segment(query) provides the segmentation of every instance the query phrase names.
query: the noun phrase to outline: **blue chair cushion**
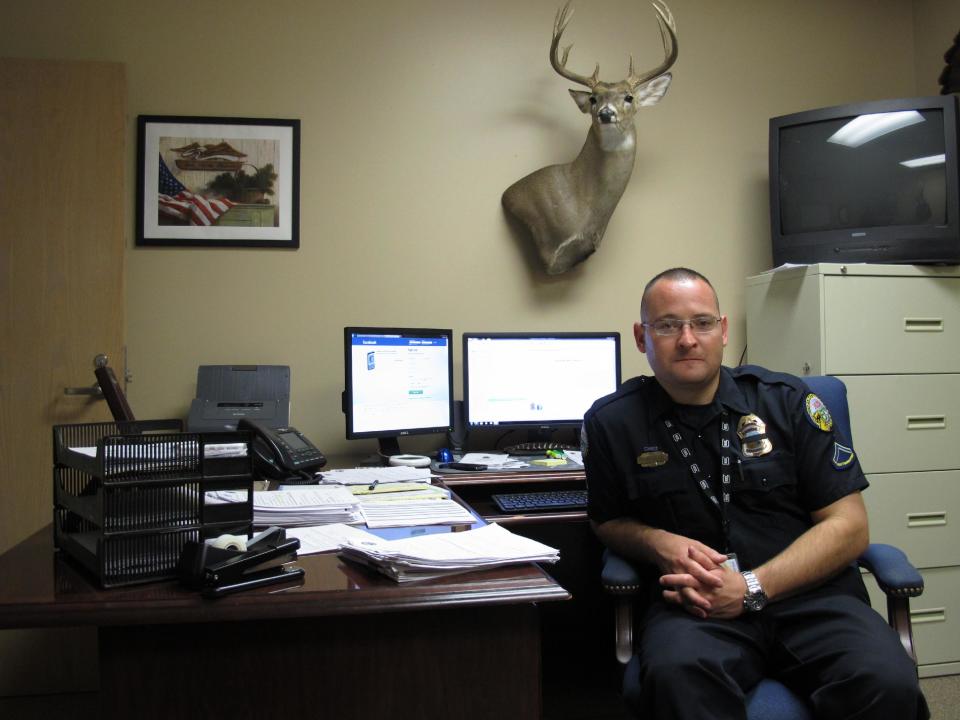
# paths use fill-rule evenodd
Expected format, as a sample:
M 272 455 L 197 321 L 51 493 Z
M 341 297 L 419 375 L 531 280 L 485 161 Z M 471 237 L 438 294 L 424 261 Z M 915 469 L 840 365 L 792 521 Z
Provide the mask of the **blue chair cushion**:
M 763 679 L 756 687 L 747 694 L 747 720 L 812 720 L 813 716 L 808 706 L 784 685 L 772 679 Z

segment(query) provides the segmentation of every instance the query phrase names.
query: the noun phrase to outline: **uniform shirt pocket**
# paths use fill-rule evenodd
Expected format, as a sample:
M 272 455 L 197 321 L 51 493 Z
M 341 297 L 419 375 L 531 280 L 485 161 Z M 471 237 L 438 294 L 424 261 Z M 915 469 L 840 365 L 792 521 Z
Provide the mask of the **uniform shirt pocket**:
M 761 522 L 765 519 L 771 522 L 776 523 L 789 517 L 806 517 L 799 501 L 795 456 L 787 453 L 774 453 L 760 458 L 747 458 L 742 460 L 739 473 L 734 473 L 733 486 L 733 502 L 740 508 L 752 514 Z
M 794 492 L 797 478 L 794 456 L 786 453 L 774 453 L 769 455 L 756 458 L 746 458 L 741 461 L 739 477 L 734 476 L 733 489 L 735 493 L 744 491 L 764 493 L 793 486 Z

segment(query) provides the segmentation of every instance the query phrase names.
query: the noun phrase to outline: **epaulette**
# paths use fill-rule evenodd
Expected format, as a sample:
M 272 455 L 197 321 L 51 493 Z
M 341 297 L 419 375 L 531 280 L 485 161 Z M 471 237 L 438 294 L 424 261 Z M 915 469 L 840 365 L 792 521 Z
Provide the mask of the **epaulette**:
M 612 393 L 596 400 L 585 415 L 593 414 L 605 406 L 628 396 L 644 390 L 650 378 L 643 376 L 636 376 L 622 383 L 618 389 Z
M 808 391 L 802 379 L 794 375 L 787 373 L 772 371 L 757 365 L 744 365 L 730 369 L 734 377 L 748 376 L 753 377 L 766 384 L 780 384 L 785 385 L 800 391 Z

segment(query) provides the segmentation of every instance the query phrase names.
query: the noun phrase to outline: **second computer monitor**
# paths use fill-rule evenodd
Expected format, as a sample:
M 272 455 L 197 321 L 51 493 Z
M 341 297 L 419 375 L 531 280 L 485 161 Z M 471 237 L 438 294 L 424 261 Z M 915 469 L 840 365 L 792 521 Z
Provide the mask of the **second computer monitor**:
M 452 329 L 346 327 L 344 331 L 345 385 L 343 408 L 346 418 L 346 439 L 377 438 L 383 455 L 399 454 L 398 436 L 449 432 L 453 425 L 453 392 Z
M 463 372 L 464 414 L 469 428 L 527 428 L 531 437 L 544 436 L 557 428 L 579 426 L 585 413 L 595 400 L 616 390 L 621 380 L 620 337 L 618 332 L 559 332 L 555 333 L 464 333 L 463 338 Z

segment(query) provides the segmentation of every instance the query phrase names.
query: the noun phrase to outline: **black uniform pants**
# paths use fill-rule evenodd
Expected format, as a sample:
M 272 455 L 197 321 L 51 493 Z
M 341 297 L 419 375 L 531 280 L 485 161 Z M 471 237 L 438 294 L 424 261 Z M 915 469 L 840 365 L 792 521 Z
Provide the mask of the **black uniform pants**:
M 740 720 L 746 718 L 744 695 L 764 677 L 775 677 L 811 703 L 815 717 L 827 720 L 879 719 L 926 720 L 930 715 L 919 687 L 915 666 L 889 625 L 861 599 L 840 588 L 829 586 L 772 604 L 759 613 L 747 613 L 734 620 L 700 620 L 675 606 L 656 600 L 645 613 L 640 645 L 641 659 L 640 670 L 642 717 L 669 719 Z

